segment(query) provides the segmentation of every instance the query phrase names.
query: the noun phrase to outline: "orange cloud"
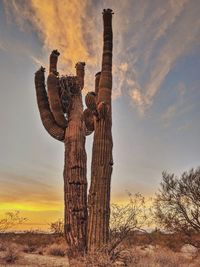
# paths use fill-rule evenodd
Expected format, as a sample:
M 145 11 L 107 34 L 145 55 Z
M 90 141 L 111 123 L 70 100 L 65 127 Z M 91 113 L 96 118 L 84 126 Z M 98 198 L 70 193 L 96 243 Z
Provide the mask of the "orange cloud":
M 58 49 L 61 53 L 60 62 L 60 67 L 63 72 L 67 66 L 69 71 L 74 71 L 75 63 L 79 61 L 87 61 L 87 64 L 94 64 L 97 59 L 90 51 L 94 49 L 88 48 L 86 36 L 90 38 L 90 35 L 94 33 L 94 27 L 92 22 L 92 18 L 86 17 L 87 12 L 86 12 L 88 1 L 84 0 L 81 1 L 77 0 L 69 1 L 61 0 L 57 1 L 51 0 L 31 0 L 22 5 L 17 0 L 13 0 L 4 2 L 5 9 L 8 16 L 16 20 L 23 30 L 26 26 L 27 22 L 31 24 L 33 28 L 37 33 L 42 41 L 45 49 L 49 52 L 54 49 Z M 99 42 L 95 42 L 91 45 L 96 46 Z

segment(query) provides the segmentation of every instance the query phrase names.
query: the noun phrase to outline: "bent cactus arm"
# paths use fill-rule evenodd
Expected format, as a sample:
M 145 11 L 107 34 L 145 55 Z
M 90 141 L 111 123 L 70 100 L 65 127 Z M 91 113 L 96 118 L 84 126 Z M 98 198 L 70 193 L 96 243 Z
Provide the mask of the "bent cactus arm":
M 48 96 L 50 104 L 50 107 L 55 119 L 55 120 L 59 126 L 65 129 L 67 126 L 67 121 L 64 114 L 61 102 L 60 95 L 59 81 L 59 77 L 56 76 L 58 75 L 57 68 L 57 64 L 59 53 L 57 50 L 53 50 L 50 56 L 50 72 L 47 80 Z
M 62 128 L 58 125 L 57 124 L 51 111 L 49 105 L 47 94 L 45 87 L 45 76 L 44 74 L 45 70 L 42 66 L 35 74 L 35 85 L 37 101 L 41 119 L 44 126 L 47 131 L 51 136 L 60 141 L 63 141 L 65 136 L 65 129 Z

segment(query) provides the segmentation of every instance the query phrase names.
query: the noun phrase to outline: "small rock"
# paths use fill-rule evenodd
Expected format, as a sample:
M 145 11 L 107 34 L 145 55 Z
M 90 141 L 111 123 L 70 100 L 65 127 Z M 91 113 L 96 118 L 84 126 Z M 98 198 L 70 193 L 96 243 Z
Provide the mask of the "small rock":
M 144 250 L 146 251 L 144 252 L 149 252 L 150 253 L 154 252 L 155 248 L 155 246 L 151 245 L 147 245 L 149 246 L 146 246 Z
M 116 261 L 114 264 L 116 266 L 126 266 L 124 262 L 120 261 Z
M 181 252 L 186 253 L 194 254 L 197 253 L 198 249 L 194 246 L 189 244 L 185 244 L 183 247 L 182 245 Z

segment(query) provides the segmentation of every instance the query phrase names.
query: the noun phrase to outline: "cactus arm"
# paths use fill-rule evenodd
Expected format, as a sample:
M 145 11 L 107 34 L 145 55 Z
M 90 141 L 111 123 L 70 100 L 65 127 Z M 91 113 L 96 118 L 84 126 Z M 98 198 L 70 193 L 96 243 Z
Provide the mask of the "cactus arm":
M 76 75 L 78 79 L 78 82 L 80 86 L 81 91 L 84 87 L 84 79 L 85 73 L 84 69 L 85 65 L 85 62 L 78 62 L 75 67 L 76 69 Z
M 53 50 L 51 54 L 50 55 L 50 60 L 49 69 L 49 73 L 53 73 L 57 75 L 58 74 L 57 70 L 57 66 L 58 58 L 60 54 L 57 50 Z
M 59 93 L 59 80 L 57 76 L 56 78 L 56 75 L 52 73 L 50 73 L 47 80 L 48 96 L 50 104 L 50 107 L 56 122 L 57 122 L 58 125 L 64 129 L 67 127 L 67 121 L 64 115 L 63 109 L 61 103 Z
M 97 72 L 95 76 L 95 91 L 96 97 L 98 97 L 99 89 L 99 83 L 101 75 L 101 72 Z M 97 99 L 96 100 L 97 102 Z
M 84 110 L 83 114 L 83 118 L 85 123 L 86 131 L 86 135 L 90 135 L 94 130 L 94 125 L 95 119 L 98 119 L 97 105 L 97 101 L 99 88 L 99 84 L 100 76 L 101 72 L 97 72 L 95 76 L 95 92 L 90 92 L 86 95 L 85 100 L 85 104 L 86 102 L 87 109 Z
M 64 129 L 67 127 L 67 121 L 64 114 L 60 99 L 59 90 L 60 90 L 59 85 L 59 80 L 57 76 L 58 75 L 57 68 L 57 64 L 59 53 L 57 50 L 53 50 L 50 56 L 50 65 L 49 70 L 50 72 L 47 80 L 48 96 L 50 104 L 50 107 L 56 122 L 57 122 L 58 125 Z
M 94 131 L 94 120 L 92 112 L 88 108 L 84 110 L 83 115 L 84 120 L 86 128 L 88 135 Z
M 35 85 L 37 101 L 38 106 L 40 114 L 41 119 L 44 126 L 48 133 L 53 137 L 58 140 L 63 141 L 64 139 L 65 134 L 65 130 L 60 127 L 57 125 L 53 116 L 50 109 L 47 95 L 45 87 L 45 79 L 44 72 L 45 70 L 42 66 L 35 74 Z

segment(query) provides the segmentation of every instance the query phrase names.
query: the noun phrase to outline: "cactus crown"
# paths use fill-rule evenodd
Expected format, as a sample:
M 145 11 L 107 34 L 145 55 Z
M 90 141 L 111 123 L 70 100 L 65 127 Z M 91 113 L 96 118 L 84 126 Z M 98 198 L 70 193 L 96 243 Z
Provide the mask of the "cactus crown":
M 105 15 L 105 14 L 109 14 L 113 15 L 115 13 L 111 10 L 113 9 L 107 8 L 109 9 L 103 9 L 103 10 L 102 14 Z
M 57 51 L 59 50 L 53 50 L 51 54 L 51 56 L 55 56 L 57 57 L 61 54 Z
M 71 101 L 71 97 L 74 95 L 78 95 L 80 92 L 80 86 L 78 82 L 78 80 L 76 76 L 67 76 L 67 75 L 59 78 L 60 94 L 61 101 L 64 113 L 68 113 L 70 106 Z

